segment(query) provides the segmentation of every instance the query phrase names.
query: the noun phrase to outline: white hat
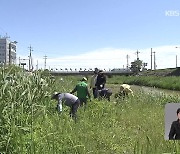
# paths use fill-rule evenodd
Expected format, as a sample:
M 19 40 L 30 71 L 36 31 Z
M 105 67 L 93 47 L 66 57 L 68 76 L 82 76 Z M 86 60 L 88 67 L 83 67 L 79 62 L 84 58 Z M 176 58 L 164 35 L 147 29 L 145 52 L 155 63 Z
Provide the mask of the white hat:
M 84 77 L 83 76 L 82 81 L 87 81 L 87 79 L 88 78 Z

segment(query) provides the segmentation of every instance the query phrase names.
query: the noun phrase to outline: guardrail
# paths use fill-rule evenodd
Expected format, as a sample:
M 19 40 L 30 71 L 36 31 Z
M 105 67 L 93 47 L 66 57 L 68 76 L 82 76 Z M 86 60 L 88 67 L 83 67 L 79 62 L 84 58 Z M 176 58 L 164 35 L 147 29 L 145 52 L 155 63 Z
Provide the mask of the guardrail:
M 50 71 L 50 74 L 55 76 L 62 75 L 93 75 L 94 73 L 94 71 Z M 104 71 L 104 74 L 107 75 L 130 75 L 134 73 L 130 71 L 129 71 Z

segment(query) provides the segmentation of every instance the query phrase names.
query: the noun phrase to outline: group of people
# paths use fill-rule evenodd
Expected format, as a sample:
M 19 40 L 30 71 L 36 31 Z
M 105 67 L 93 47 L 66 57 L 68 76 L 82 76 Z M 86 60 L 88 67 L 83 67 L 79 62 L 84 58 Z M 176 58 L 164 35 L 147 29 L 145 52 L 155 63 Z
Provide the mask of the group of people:
M 62 112 L 62 102 L 66 105 L 70 107 L 70 115 L 71 117 L 76 119 L 76 113 L 79 106 L 83 106 L 84 105 L 86 109 L 87 103 L 88 98 L 91 102 L 91 97 L 90 93 L 88 89 L 87 78 L 85 77 L 84 76 L 81 80 L 70 93 L 61 93 L 55 92 L 52 97 L 52 99 L 54 99 L 58 101 L 57 108 L 58 111 L 61 112 Z M 96 98 L 99 96 L 99 92 L 101 95 L 101 90 L 102 92 L 105 86 L 106 81 L 106 77 L 101 69 L 100 71 L 99 71 L 94 71 L 94 74 L 91 79 L 90 85 L 90 89 L 94 90 L 93 91 L 93 97 Z M 76 91 L 77 95 L 73 95 Z
M 71 118 L 76 119 L 76 113 L 78 109 L 79 106 L 83 106 L 84 105 L 86 109 L 88 97 L 91 102 L 91 97 L 90 93 L 88 89 L 87 78 L 85 77 L 84 76 L 81 80 L 70 93 L 61 93 L 55 92 L 52 97 L 52 99 L 56 99 L 58 101 L 57 106 L 57 110 L 60 112 L 62 112 L 62 102 L 67 106 L 71 107 L 70 108 L 70 117 L 73 117 Z M 91 78 L 90 85 L 90 89 L 92 89 L 93 96 L 95 99 L 101 97 L 107 98 L 110 102 L 110 97 L 112 94 L 112 93 L 111 89 L 109 89 L 105 88 L 106 81 L 106 77 L 103 72 L 102 70 L 98 71 L 100 72 L 94 71 L 94 75 Z M 176 139 L 174 140 L 180 139 L 180 107 L 177 111 L 177 114 L 178 120 L 173 122 L 169 133 L 169 139 L 171 140 Z M 116 98 L 119 97 L 123 98 L 130 94 L 134 97 L 133 92 L 128 84 L 121 84 L 120 86 L 120 90 L 115 96 Z M 77 92 L 77 96 L 73 95 L 76 91 Z
M 98 71 L 100 72 L 94 71 L 94 74 L 91 79 L 90 84 L 90 89 L 92 89 L 93 93 L 93 95 L 95 99 L 99 97 L 100 98 L 105 97 L 103 98 L 107 98 L 110 102 L 110 97 L 112 94 L 112 93 L 111 89 L 105 88 L 106 81 L 106 77 L 103 72 L 102 70 Z
M 52 99 L 56 99 L 58 101 L 57 108 L 57 109 L 60 113 L 62 110 L 62 102 L 66 105 L 70 107 L 70 116 L 75 119 L 76 119 L 76 113 L 79 106 L 84 106 L 86 109 L 88 97 L 91 102 L 91 97 L 90 93 L 88 89 L 87 78 L 85 77 L 84 76 L 81 80 L 70 93 L 61 93 L 55 92 L 52 97 Z M 94 99 L 99 98 L 105 98 L 109 100 L 110 102 L 110 97 L 112 94 L 112 90 L 108 88 L 105 88 L 106 80 L 106 76 L 105 76 L 103 71 L 101 70 L 97 71 L 96 69 L 94 72 L 94 74 L 91 78 L 90 85 L 90 89 L 92 89 Z M 126 93 L 125 89 L 127 89 L 127 86 L 123 91 L 124 95 Z M 76 91 L 77 92 L 77 96 L 73 95 Z

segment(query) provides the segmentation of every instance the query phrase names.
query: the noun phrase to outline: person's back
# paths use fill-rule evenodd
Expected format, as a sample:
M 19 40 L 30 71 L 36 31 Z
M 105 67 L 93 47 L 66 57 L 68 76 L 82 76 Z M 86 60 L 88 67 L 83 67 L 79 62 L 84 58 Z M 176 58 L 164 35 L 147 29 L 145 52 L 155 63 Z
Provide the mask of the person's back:
M 110 97 L 112 94 L 112 90 L 110 89 L 105 88 L 101 90 L 98 90 L 98 95 L 101 97 L 107 98 L 110 102 Z
M 75 96 L 69 93 L 62 93 L 58 96 L 61 96 L 59 98 L 63 100 L 65 105 L 70 106 L 73 104 L 74 104 L 74 103 L 78 98 Z
M 61 93 L 55 92 L 52 97 L 52 99 L 56 99 L 58 102 L 57 107 L 56 107 L 59 112 L 62 112 L 62 103 L 63 103 L 71 108 L 70 111 L 70 116 L 76 120 L 76 113 L 80 103 L 80 100 L 76 96 L 69 93 Z
M 77 97 L 80 98 L 84 98 L 82 99 L 87 98 L 87 94 L 88 96 L 87 91 L 87 84 L 83 81 L 82 81 L 80 82 L 76 85 L 77 91 Z
M 77 92 L 77 96 L 79 99 L 81 103 L 81 107 L 83 104 L 83 102 L 86 106 L 87 102 L 87 95 L 91 101 L 90 96 L 88 89 L 87 83 L 84 81 L 88 81 L 87 80 L 85 77 L 80 81 L 82 82 L 79 82 L 71 93 Z
M 130 86 L 131 85 L 126 84 L 122 84 L 121 86 L 120 84 L 120 91 L 119 92 L 115 94 L 115 98 L 123 98 L 124 99 L 127 95 L 128 97 L 130 93 L 133 97 L 134 96 L 133 92 Z

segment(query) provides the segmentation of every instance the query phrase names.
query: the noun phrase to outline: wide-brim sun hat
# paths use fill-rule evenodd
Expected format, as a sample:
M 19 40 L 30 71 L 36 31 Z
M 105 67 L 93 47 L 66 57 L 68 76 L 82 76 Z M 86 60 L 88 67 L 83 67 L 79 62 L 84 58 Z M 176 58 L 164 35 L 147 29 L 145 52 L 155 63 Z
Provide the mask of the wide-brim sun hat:
M 128 88 L 129 90 L 130 87 L 131 86 L 127 84 L 123 84 L 119 86 L 123 88 L 125 88 L 123 89 Z
M 125 89 L 130 89 L 130 85 L 126 84 L 122 84 L 121 86 L 120 84 L 120 91 L 123 91 Z

